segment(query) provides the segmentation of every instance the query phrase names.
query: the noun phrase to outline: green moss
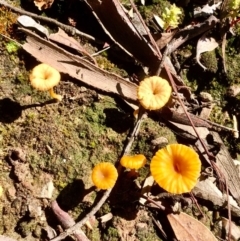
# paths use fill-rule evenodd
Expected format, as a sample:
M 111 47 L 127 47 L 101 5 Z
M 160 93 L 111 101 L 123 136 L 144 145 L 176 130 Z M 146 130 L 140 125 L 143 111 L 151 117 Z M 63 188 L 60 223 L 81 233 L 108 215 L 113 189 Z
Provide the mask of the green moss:
M 234 84 L 234 83 L 239 84 L 240 82 L 240 68 L 239 64 L 240 58 L 240 54 L 236 54 L 233 56 L 229 55 L 228 54 L 226 63 L 227 67 L 227 76 L 229 80 L 229 83 Z
M 127 72 L 123 69 L 121 69 L 115 64 L 108 60 L 107 56 L 106 58 L 106 53 L 102 54 L 101 55 L 96 57 L 97 62 L 100 68 L 104 69 L 105 70 L 119 75 L 125 77 L 127 76 Z
M 6 44 L 6 49 L 9 54 L 14 54 L 18 51 L 19 47 L 20 46 L 15 43 L 16 42 L 11 41 Z
M 218 70 L 218 60 L 217 60 L 215 51 L 208 51 L 210 52 L 206 52 L 202 54 L 201 53 L 201 58 L 200 60 L 203 65 L 207 68 L 207 71 L 209 71 L 213 73 L 216 73 Z
M 136 235 L 139 241 L 150 241 L 154 240 L 156 241 L 160 241 L 163 239 L 160 239 L 153 229 L 148 227 L 147 229 L 138 229 L 137 233 Z
M 174 133 L 173 135 L 172 131 L 165 127 L 161 127 L 157 122 L 149 118 L 148 118 L 143 121 L 141 128 L 139 132 L 138 137 L 133 145 L 132 153 L 134 154 L 141 153 L 145 155 L 148 159 L 151 159 L 154 154 L 155 151 L 153 146 L 151 143 L 151 141 L 157 138 L 162 136 L 166 137 L 169 143 L 176 143 L 176 139 Z
M 103 240 L 119 241 L 121 240 L 119 234 L 118 235 L 118 230 L 112 227 L 109 227 L 107 230 L 107 234 L 104 234 Z
M 97 228 L 95 228 L 92 230 L 87 231 L 87 235 L 90 240 L 93 241 L 97 241 L 101 240 L 101 233 L 99 229 Z

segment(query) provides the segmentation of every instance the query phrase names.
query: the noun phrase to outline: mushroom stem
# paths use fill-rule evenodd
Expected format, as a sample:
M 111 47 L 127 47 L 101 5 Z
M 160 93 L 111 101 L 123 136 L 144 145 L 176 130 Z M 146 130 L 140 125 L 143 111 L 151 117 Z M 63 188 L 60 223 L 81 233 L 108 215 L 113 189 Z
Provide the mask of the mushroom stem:
M 135 169 L 130 169 L 130 170 L 127 175 L 129 178 L 137 178 L 139 175 L 138 171 Z
M 55 93 L 52 87 L 49 91 L 51 97 L 58 100 L 59 101 L 61 101 L 63 97 L 62 96 Z

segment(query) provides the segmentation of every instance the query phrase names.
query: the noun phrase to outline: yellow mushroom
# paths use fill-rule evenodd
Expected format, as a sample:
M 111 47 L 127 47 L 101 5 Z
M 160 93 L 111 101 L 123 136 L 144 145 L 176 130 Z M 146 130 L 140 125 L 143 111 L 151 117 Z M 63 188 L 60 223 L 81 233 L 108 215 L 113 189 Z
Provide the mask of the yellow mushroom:
M 145 109 L 152 110 L 157 110 L 163 107 L 168 101 L 171 95 L 172 90 L 170 85 L 169 85 L 168 81 L 160 77 L 156 76 L 151 76 L 153 77 L 146 78 L 142 81 L 140 82 L 137 93 L 138 99 L 140 103 Z
M 146 163 L 146 158 L 143 154 L 139 154 L 137 155 L 129 156 L 127 155 L 122 157 L 120 161 L 121 165 L 126 168 L 130 170 L 127 176 L 130 177 L 136 178 L 138 175 L 138 174 L 137 170 L 144 166 Z
M 146 164 L 146 157 L 142 154 L 137 154 L 139 155 L 128 156 L 126 155 L 121 158 L 120 162 L 122 166 L 126 168 L 131 169 L 137 170 L 142 167 Z
M 98 164 L 93 168 L 91 177 L 94 184 L 97 188 L 106 190 L 107 189 L 111 188 L 115 185 L 118 175 L 117 169 L 115 167 L 112 163 L 104 162 Z
M 201 162 L 197 153 L 191 148 L 187 146 L 180 144 L 170 144 L 164 148 L 157 151 L 155 155 L 152 159 L 150 165 L 150 170 L 153 177 L 160 187 L 171 193 L 176 194 L 180 194 L 188 192 L 195 186 L 200 175 L 201 167 Z
M 43 63 L 42 63 L 33 68 L 33 69 L 29 77 L 31 84 L 35 89 L 42 91 L 49 91 L 51 97 L 60 101 L 62 100 L 62 96 L 55 93 L 53 89 L 53 87 L 59 84 L 61 77 L 59 72 L 55 69 L 47 64 Z

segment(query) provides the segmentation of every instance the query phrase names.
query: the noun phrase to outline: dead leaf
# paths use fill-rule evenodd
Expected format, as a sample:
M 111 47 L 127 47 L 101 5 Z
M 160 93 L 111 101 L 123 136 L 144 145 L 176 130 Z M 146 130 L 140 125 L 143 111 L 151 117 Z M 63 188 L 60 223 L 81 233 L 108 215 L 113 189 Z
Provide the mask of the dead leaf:
M 205 66 L 200 63 L 200 57 L 202 53 L 212 51 L 216 48 L 218 47 L 218 43 L 216 41 L 213 37 L 206 37 L 205 33 L 198 41 L 197 45 L 196 56 L 196 60 L 199 65 L 205 70 L 208 69 Z
M 145 180 L 143 186 L 142 185 L 141 195 L 139 199 L 139 203 L 143 205 L 147 202 L 147 197 L 150 195 L 150 191 L 152 186 L 153 186 L 154 182 L 154 180 L 152 176 L 148 176 Z M 144 198 L 145 196 L 146 198 Z
M 180 214 L 168 214 L 167 217 L 176 236 L 178 240 L 183 241 L 217 241 L 217 240 L 208 228 L 203 224 L 197 220 L 183 212 L 178 213 Z
M 223 64 L 224 72 L 227 73 L 226 58 L 226 46 L 227 42 L 226 37 L 227 34 L 226 33 L 223 35 L 222 46 L 222 52 Z
M 176 30 L 173 31 L 168 33 L 158 33 L 153 35 L 153 37 L 155 40 L 157 44 L 157 45 L 159 48 L 160 49 L 164 48 L 173 38 L 175 34 L 178 31 Z
M 38 7 L 39 10 L 42 10 L 50 8 L 54 1 L 55 0 L 34 0 L 34 3 L 36 7 Z
M 154 19 L 160 28 L 163 29 L 164 27 L 164 22 L 159 16 L 154 14 L 154 16 L 153 14 Z
M 102 223 L 103 223 L 107 222 L 113 218 L 113 214 L 112 213 L 108 213 L 104 215 L 99 218 L 101 222 Z

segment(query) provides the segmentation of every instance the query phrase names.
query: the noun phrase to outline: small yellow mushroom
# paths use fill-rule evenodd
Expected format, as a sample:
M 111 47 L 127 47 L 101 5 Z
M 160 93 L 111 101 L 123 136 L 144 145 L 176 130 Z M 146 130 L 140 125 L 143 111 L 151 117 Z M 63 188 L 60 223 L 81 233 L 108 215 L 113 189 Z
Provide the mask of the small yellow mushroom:
M 93 168 L 91 177 L 94 184 L 97 188 L 105 190 L 113 187 L 115 184 L 118 177 L 118 173 L 116 168 L 115 167 L 112 163 L 104 162 L 98 164 Z
M 53 89 L 53 87 L 59 84 L 61 77 L 59 72 L 55 69 L 47 64 L 42 63 L 33 68 L 33 69 L 29 77 L 31 84 L 35 89 L 42 91 L 49 91 L 51 97 L 60 101 L 62 100 L 62 96 L 55 93 Z
M 142 81 L 140 82 L 137 93 L 138 99 L 140 103 L 145 109 L 152 110 L 157 110 L 163 107 L 168 101 L 171 95 L 172 90 L 170 85 L 169 85 L 168 81 L 160 77 L 156 76 L 151 76 L 153 77 L 146 78 Z

